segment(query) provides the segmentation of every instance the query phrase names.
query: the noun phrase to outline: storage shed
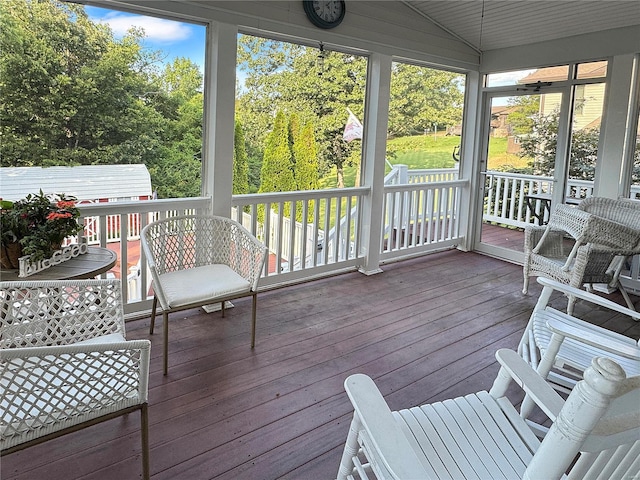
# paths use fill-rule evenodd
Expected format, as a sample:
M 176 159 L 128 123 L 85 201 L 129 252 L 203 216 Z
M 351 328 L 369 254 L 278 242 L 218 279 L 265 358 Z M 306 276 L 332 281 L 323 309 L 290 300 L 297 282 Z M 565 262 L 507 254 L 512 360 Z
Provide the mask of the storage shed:
M 62 193 L 74 196 L 80 201 L 88 203 L 115 201 L 144 200 L 152 198 L 152 191 L 150 175 L 145 165 L 141 164 L 129 164 L 125 165 L 99 165 L 67 167 L 63 166 L 45 167 L 0 167 L 0 198 L 11 201 L 20 200 L 30 193 L 37 193 L 40 189 L 46 193 Z

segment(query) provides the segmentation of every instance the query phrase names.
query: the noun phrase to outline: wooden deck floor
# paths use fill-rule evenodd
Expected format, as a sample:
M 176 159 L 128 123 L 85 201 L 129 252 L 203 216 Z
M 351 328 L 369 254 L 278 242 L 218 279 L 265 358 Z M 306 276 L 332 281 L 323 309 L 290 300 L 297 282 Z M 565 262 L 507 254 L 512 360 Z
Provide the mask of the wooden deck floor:
M 521 267 L 473 253 L 449 251 L 385 266 L 383 273 L 373 276 L 351 273 L 268 292 L 258 296 L 258 325 L 256 349 L 249 349 L 250 299 L 238 300 L 223 320 L 218 313 L 206 314 L 197 309 L 172 315 L 169 376 L 162 376 L 161 327 L 152 337 L 148 336 L 148 319 L 128 323 L 128 338 L 151 338 L 150 419 L 151 468 L 153 480 L 176 479 L 300 479 L 319 480 L 335 478 L 352 411 L 342 385 L 349 373 L 362 372 L 374 378 L 393 409 L 490 388 L 497 367 L 494 358 L 495 349 L 516 346 L 540 290 L 535 281 L 528 296 L 521 294 L 522 278 Z M 131 414 L 2 458 L 0 477 L 4 479 L 134 479 L 140 477 L 139 415 Z M 586 312 L 590 320 L 633 337 L 640 337 L 640 323 L 618 320 L 598 310 Z M 584 305 L 577 303 L 576 312 L 585 313 Z M 560 297 L 553 300 L 559 306 L 567 302 Z

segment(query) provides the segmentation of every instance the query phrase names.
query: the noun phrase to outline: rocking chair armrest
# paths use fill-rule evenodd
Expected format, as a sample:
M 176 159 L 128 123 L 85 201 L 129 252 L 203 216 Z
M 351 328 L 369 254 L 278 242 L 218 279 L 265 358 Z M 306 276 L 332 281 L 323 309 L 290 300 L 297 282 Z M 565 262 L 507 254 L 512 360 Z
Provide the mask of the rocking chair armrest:
M 536 281 L 544 287 L 551 287 L 552 289 L 588 302 L 594 304 L 598 305 L 625 315 L 635 319 L 638 315 L 638 312 L 637 312 L 603 297 L 596 295 L 585 290 L 579 289 L 552 279 L 542 277 L 538 277 Z
M 618 391 L 618 398 L 613 400 L 608 411 L 597 423 L 583 447 L 585 452 L 594 451 L 601 451 L 604 445 L 617 446 L 621 444 L 636 442 L 640 436 L 640 411 L 636 408 L 629 409 L 628 405 L 637 406 L 640 402 L 640 376 L 634 376 L 626 379 Z
M 425 478 L 426 474 L 419 459 L 395 418 L 379 390 L 371 378 L 363 374 L 355 374 L 348 377 L 345 381 L 344 386 L 348 396 L 354 406 L 356 417 L 361 422 L 360 427 L 368 434 L 362 439 L 371 444 L 364 447 L 373 448 L 376 453 L 376 459 L 382 462 L 385 469 L 398 479 Z
M 605 330 L 595 333 L 590 329 L 586 329 L 562 320 L 559 318 L 548 318 L 546 321 L 548 328 L 555 334 L 561 335 L 562 337 L 569 338 L 614 354 L 620 356 L 636 360 L 640 362 L 640 349 L 633 339 L 611 332 Z M 574 319 L 582 323 L 587 323 L 578 320 Z
M 495 381 L 489 393 L 495 398 L 499 398 L 505 395 L 510 382 L 513 381 L 523 389 L 524 391 L 543 412 L 554 422 L 564 404 L 563 398 L 521 357 L 515 351 L 508 349 L 499 349 L 496 353 L 496 359 L 500 363 L 501 368 Z

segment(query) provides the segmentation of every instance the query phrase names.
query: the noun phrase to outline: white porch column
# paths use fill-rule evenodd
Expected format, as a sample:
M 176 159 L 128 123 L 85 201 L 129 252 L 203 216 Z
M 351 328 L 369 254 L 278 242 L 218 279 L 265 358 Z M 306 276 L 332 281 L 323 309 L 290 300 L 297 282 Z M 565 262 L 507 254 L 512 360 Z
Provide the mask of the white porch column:
M 364 200 L 362 207 L 362 226 L 360 250 L 365 256 L 365 264 L 360 267 L 360 272 L 369 275 L 382 272 L 379 265 L 380 257 L 381 233 L 382 225 L 386 147 L 392 59 L 391 56 L 374 53 L 369 59 L 365 108 L 363 142 L 363 154 L 362 186 L 367 186 L 371 188 L 371 193 Z
M 232 193 L 234 139 L 235 88 L 236 76 L 236 47 L 238 30 L 236 25 L 212 22 L 207 30 L 207 58 L 205 76 L 205 98 L 203 126 L 202 185 L 202 194 L 212 197 L 212 214 L 230 216 Z
M 600 141 L 598 147 L 598 156 L 595 174 L 594 195 L 603 197 L 616 198 L 620 196 L 628 196 L 629 192 L 630 178 L 633 162 L 633 150 L 635 146 L 638 94 L 638 56 L 633 54 L 615 56 L 609 63 L 609 81 L 605 107 L 603 114 Z
M 476 241 L 480 241 L 482 222 L 484 195 L 484 172 L 487 167 L 487 156 L 482 152 L 483 140 L 484 130 L 483 125 L 482 90 L 482 75 L 477 71 L 468 71 L 467 75 L 465 92 L 463 126 L 462 130 L 458 179 L 469 179 L 469 185 L 463 191 L 463 197 L 459 206 L 461 233 L 465 241 L 457 248 L 464 251 L 472 250 Z

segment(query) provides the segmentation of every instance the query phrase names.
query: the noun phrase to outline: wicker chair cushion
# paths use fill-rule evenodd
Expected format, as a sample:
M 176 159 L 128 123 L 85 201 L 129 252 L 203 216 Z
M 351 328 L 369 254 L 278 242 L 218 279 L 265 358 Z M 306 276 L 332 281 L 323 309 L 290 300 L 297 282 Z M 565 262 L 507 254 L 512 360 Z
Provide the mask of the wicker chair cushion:
M 193 304 L 201 304 L 209 299 L 238 295 L 251 292 L 251 284 L 227 265 L 219 264 L 215 264 L 197 267 L 192 269 L 169 272 L 160 276 L 163 289 L 168 305 L 161 305 L 165 310 Z

